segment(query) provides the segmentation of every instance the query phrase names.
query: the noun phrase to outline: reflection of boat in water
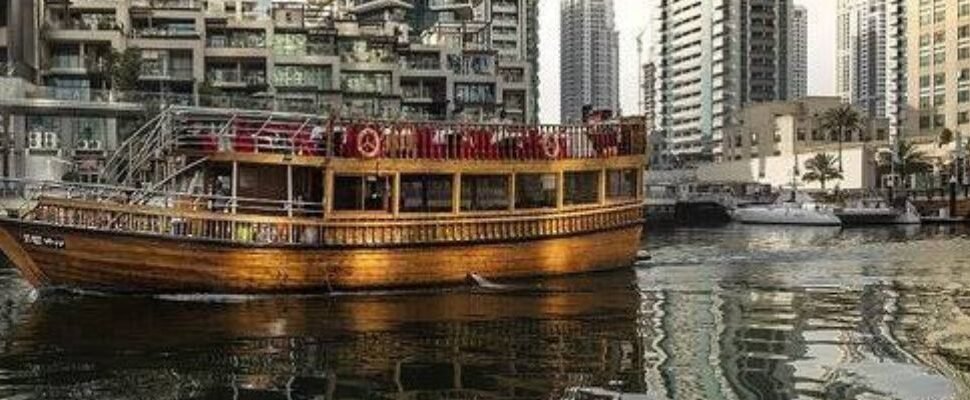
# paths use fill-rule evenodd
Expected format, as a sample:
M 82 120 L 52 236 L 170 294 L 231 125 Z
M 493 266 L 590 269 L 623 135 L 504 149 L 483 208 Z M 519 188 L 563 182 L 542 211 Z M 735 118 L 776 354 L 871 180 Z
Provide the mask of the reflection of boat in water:
M 792 201 L 781 201 L 782 196 L 776 203 L 764 205 L 756 205 L 740 206 L 732 211 L 732 216 L 736 221 L 747 224 L 798 225 L 825 226 L 839 226 L 841 222 L 831 209 L 822 206 L 816 203 L 806 195 L 797 193 Z
M 843 208 L 836 209 L 835 213 L 845 226 L 878 225 L 916 225 L 922 223 L 918 209 L 913 204 L 908 201 L 894 206 L 881 199 L 863 199 L 855 202 Z
M 643 219 L 642 172 L 644 164 L 643 125 L 637 122 L 614 121 L 574 126 L 547 126 L 348 120 L 308 115 L 171 107 L 129 137 L 106 165 L 104 175 L 114 186 L 13 181 L 5 184 L 35 201 L 0 221 L 0 248 L 34 286 L 79 288 L 103 291 L 169 293 L 220 293 L 315 292 L 460 284 L 470 272 L 495 280 L 594 272 L 631 266 L 638 248 Z
M 558 397 L 568 388 L 581 385 L 606 386 L 619 381 L 623 392 L 643 392 L 641 347 L 637 339 L 638 293 L 629 286 L 634 271 L 621 270 L 600 274 L 542 280 L 543 290 L 524 293 L 427 292 L 384 296 L 280 297 L 207 302 L 207 296 L 181 301 L 138 297 L 44 296 L 28 308 L 12 332 L 0 332 L 6 346 L 0 354 L 0 397 L 69 398 L 80 390 L 93 390 L 143 399 L 200 398 L 279 398 L 447 398 L 546 399 Z

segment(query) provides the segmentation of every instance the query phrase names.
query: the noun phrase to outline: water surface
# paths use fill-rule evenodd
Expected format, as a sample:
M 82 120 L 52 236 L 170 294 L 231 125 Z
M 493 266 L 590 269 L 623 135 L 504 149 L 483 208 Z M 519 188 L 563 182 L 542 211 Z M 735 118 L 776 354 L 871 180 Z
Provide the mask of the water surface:
M 327 399 L 360 398 L 436 399 L 440 398 L 549 399 L 557 398 L 700 399 L 970 399 L 970 240 L 964 230 L 947 227 L 889 228 L 858 230 L 730 226 L 648 232 L 643 245 L 654 258 L 621 272 L 520 284 L 501 291 L 466 288 L 435 292 L 263 298 L 185 296 L 153 298 L 34 294 L 12 269 L 0 268 L 0 397 L 19 399 Z

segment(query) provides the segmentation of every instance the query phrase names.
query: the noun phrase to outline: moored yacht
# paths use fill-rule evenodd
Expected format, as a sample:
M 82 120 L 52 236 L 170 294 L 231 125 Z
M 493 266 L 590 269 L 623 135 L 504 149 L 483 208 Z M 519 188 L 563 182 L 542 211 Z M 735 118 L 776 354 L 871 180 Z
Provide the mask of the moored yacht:
M 921 217 L 916 207 L 909 201 L 894 206 L 881 199 L 863 199 L 852 203 L 846 207 L 837 209 L 836 208 L 835 213 L 845 226 L 874 225 L 915 225 L 921 223 Z
M 784 200 L 780 199 L 774 203 L 763 205 L 755 205 L 741 206 L 733 210 L 732 215 L 736 221 L 746 224 L 804 225 L 819 226 L 841 226 L 841 221 L 834 213 L 832 209 L 819 204 L 803 193 L 793 192 L 792 196 Z

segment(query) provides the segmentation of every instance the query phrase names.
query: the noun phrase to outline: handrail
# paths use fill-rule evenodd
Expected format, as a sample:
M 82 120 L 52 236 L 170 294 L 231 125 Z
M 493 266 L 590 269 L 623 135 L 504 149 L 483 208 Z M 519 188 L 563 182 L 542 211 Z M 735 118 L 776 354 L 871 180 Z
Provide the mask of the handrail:
M 327 155 L 343 158 L 494 160 L 548 160 L 602 158 L 645 154 L 647 144 L 643 124 L 615 122 L 589 125 L 537 125 L 338 119 L 327 119 L 296 114 L 285 117 L 271 113 L 226 114 L 210 113 L 195 114 L 179 111 L 174 136 L 174 148 L 203 154 L 224 153 L 275 153 L 318 156 Z M 214 129 L 213 125 L 221 125 L 222 129 Z
M 393 220 L 366 223 L 299 218 L 279 218 L 212 213 L 183 212 L 178 214 L 154 213 L 138 208 L 108 206 L 91 202 L 74 202 L 42 200 L 28 217 L 28 221 L 95 231 L 129 234 L 138 234 L 244 244 L 320 246 L 383 246 L 394 245 L 519 240 L 574 234 L 628 227 L 642 222 L 642 207 L 638 204 L 628 204 L 589 210 L 555 213 L 528 218 L 518 217 L 489 217 L 446 220 L 397 221 Z
M 188 203 L 198 208 L 200 200 L 206 204 L 202 208 L 214 210 L 228 210 L 234 207 L 240 212 L 265 213 L 283 213 L 291 207 L 297 208 L 301 214 L 322 215 L 322 203 L 313 202 L 293 201 L 236 197 L 194 193 L 153 190 L 98 184 L 30 180 L 10 178 L 1 178 L 0 184 L 5 192 L 12 191 L 20 195 L 24 199 L 30 201 L 42 200 L 53 201 L 57 199 L 74 202 L 81 200 L 91 201 L 106 205 L 111 204 L 128 208 L 137 206 L 135 202 L 145 203 L 154 202 L 173 206 Z M 167 208 L 151 207 L 162 211 Z

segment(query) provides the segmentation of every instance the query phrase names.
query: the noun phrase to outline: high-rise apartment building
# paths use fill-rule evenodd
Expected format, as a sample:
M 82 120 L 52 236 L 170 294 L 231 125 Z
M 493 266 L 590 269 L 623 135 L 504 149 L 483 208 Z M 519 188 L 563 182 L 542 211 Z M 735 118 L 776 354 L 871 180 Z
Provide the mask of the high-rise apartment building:
M 561 0 L 561 40 L 560 44 L 561 62 L 561 118 L 563 122 L 576 122 L 581 120 L 583 106 L 589 106 L 596 110 L 607 109 L 619 114 L 618 41 L 618 32 L 615 30 L 613 0 Z
M 788 43 L 788 71 L 789 75 L 788 94 L 787 99 L 793 100 L 807 96 L 807 89 L 808 81 L 807 77 L 808 63 L 807 44 L 808 10 L 803 6 L 793 6 L 790 11 Z
M 970 0 L 906 0 L 908 22 L 906 39 L 908 54 L 908 100 L 911 107 L 918 108 L 918 130 L 924 134 L 936 134 L 945 127 L 970 135 Z
M 732 124 L 733 112 L 748 103 L 785 99 L 789 94 L 788 48 L 789 0 L 705 0 L 695 1 L 659 0 L 654 19 L 654 59 L 658 61 L 657 128 L 663 130 L 670 147 L 668 151 L 684 160 L 720 159 L 724 126 Z
M 885 119 L 889 121 L 890 136 L 895 137 L 904 123 L 906 72 L 906 34 L 905 0 L 839 0 L 837 7 L 837 36 L 836 83 L 839 96 L 846 102 L 855 106 L 872 120 Z
M 104 68 L 111 51 L 137 47 L 143 58 L 142 72 L 136 90 L 207 99 L 220 106 L 223 100 L 247 99 L 276 109 L 310 112 L 331 112 L 346 115 L 443 119 L 537 121 L 537 81 L 535 51 L 537 45 L 535 0 L 498 0 L 483 2 L 456 0 L 345 0 L 331 1 L 309 0 L 117 0 L 46 1 L 42 11 L 44 33 L 38 43 L 44 79 L 38 83 L 82 95 L 111 85 Z
M 642 111 L 645 118 L 646 126 L 651 128 L 654 124 L 655 116 L 654 100 L 656 95 L 655 85 L 656 87 L 656 65 L 653 62 L 642 64 L 641 79 L 642 107 Z

